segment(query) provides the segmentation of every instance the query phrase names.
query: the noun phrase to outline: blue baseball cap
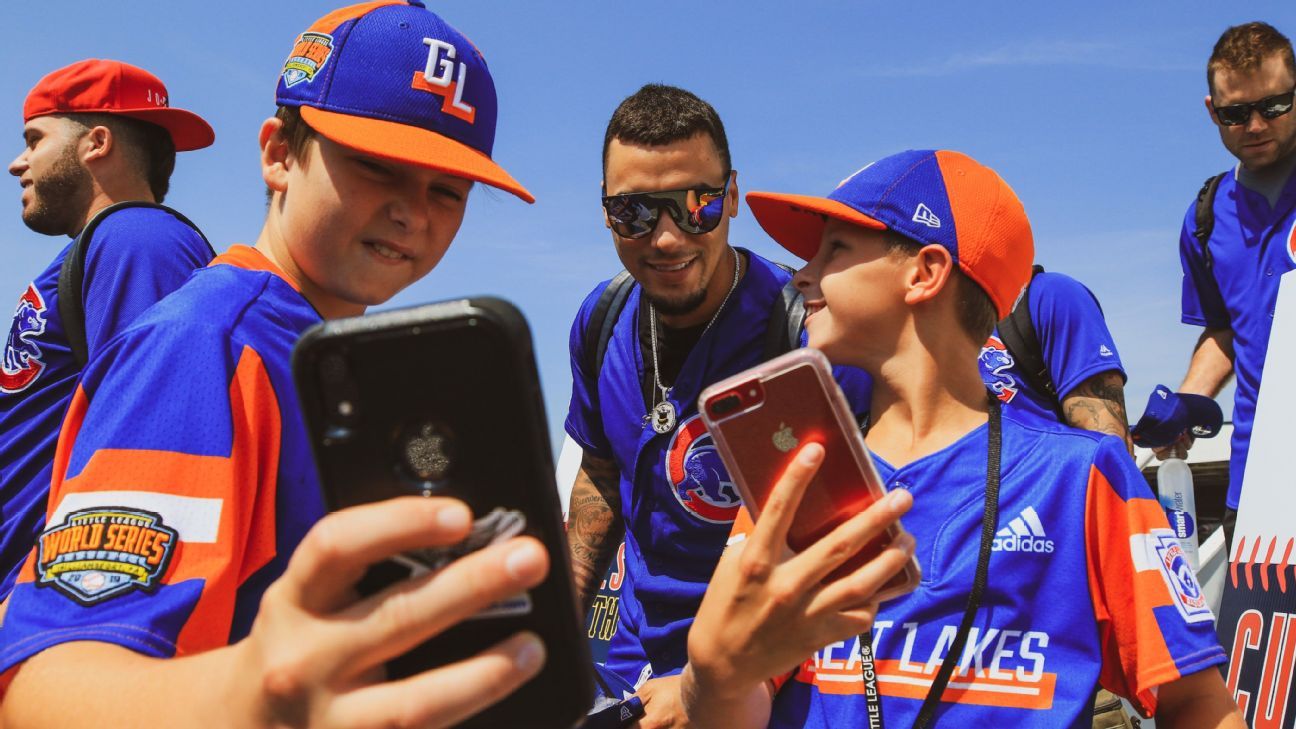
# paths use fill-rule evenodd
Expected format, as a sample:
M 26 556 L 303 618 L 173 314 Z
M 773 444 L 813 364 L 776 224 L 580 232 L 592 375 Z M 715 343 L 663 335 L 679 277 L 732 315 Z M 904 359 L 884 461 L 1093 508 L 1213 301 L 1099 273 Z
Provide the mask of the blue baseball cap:
M 944 246 L 960 269 L 987 293 L 1003 319 L 1029 280 L 1034 255 L 1033 234 L 1022 203 L 1005 181 L 993 170 L 962 153 L 946 150 L 907 150 L 873 162 L 848 177 L 825 197 L 764 192 L 748 192 L 747 202 L 759 224 L 780 245 L 807 261 L 816 254 L 827 219 L 835 219 L 873 230 L 891 230 L 919 243 Z
M 1174 392 L 1164 385 L 1157 385 L 1149 397 L 1145 411 L 1131 432 L 1132 439 L 1139 446 L 1157 448 L 1169 445 L 1187 432 L 1196 438 L 1212 438 L 1222 429 L 1223 417 L 1220 406 L 1211 398 L 1194 394 Z
M 500 188 L 532 203 L 535 198 L 491 158 L 497 117 L 497 96 L 491 75 L 481 52 L 464 36 L 417 0 L 379 0 L 342 8 L 324 16 L 299 35 L 279 77 L 275 98 L 279 105 L 300 107 L 303 120 L 319 133 L 340 144 L 381 157 L 453 174 Z

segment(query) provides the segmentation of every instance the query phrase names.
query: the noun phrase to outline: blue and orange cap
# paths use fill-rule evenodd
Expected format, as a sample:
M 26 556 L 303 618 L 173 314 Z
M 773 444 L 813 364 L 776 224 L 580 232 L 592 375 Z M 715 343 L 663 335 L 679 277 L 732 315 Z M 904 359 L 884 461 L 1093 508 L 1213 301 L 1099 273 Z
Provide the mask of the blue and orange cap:
M 464 36 L 417 0 L 379 0 L 342 8 L 324 16 L 299 35 L 281 73 L 275 95 L 278 105 L 300 107 L 303 119 L 319 133 L 336 142 L 370 154 L 449 173 L 505 190 L 531 203 L 535 198 L 491 158 L 497 117 L 497 96 L 491 75 L 481 52 Z
M 909 150 L 878 160 L 845 179 L 826 197 L 759 192 L 748 193 L 747 202 L 758 222 L 773 239 L 794 254 L 808 261 L 818 250 L 827 217 L 871 229 L 892 231 L 923 244 L 938 244 L 947 249 L 962 271 L 988 294 L 1003 319 L 1029 280 L 1034 255 L 1033 234 L 1021 201 L 997 173 L 964 154 L 945 150 Z

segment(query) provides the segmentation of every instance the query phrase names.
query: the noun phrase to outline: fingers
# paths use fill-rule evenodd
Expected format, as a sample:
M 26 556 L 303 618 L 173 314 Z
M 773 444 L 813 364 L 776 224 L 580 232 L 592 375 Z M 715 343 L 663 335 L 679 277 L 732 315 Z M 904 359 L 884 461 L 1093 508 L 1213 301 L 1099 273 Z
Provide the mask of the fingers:
M 401 552 L 413 549 L 454 544 L 467 536 L 471 523 L 471 513 L 463 503 L 453 499 L 409 496 L 353 507 L 329 514 L 313 526 L 295 552 L 280 582 L 287 599 L 311 612 L 320 613 L 332 611 L 350 599 L 350 591 L 369 565 Z
M 335 700 L 326 724 L 331 727 L 443 727 L 455 725 L 503 699 L 539 673 L 545 661 L 545 646 L 535 634 L 527 632 L 518 634 L 468 659 L 431 670 L 400 681 L 382 683 L 351 692 Z
M 353 665 L 356 670 L 399 656 L 435 635 L 483 610 L 492 604 L 513 596 L 540 583 L 548 572 L 548 555 L 541 543 L 530 537 L 519 537 L 462 557 L 436 573 L 398 583 L 343 610 L 329 630 L 340 646 L 336 655 L 346 657 L 340 666 Z
M 878 592 L 886 586 L 890 580 L 906 566 L 912 557 L 915 545 L 913 536 L 906 532 L 902 534 L 876 557 L 862 565 L 852 573 L 834 581 L 814 595 L 805 611 L 811 616 L 832 613 L 842 613 L 873 603 Z
M 905 489 L 894 489 L 881 499 L 877 500 L 866 509 L 837 527 L 790 561 L 802 580 L 800 589 L 810 589 L 830 573 L 855 555 L 867 544 L 880 536 L 912 506 L 912 495 Z
M 748 540 L 747 553 L 773 557 L 782 553 L 786 548 L 786 536 L 806 488 L 813 478 L 822 462 L 825 454 L 823 446 L 817 443 L 808 443 L 799 450 L 775 485 L 762 508 L 760 516 Z

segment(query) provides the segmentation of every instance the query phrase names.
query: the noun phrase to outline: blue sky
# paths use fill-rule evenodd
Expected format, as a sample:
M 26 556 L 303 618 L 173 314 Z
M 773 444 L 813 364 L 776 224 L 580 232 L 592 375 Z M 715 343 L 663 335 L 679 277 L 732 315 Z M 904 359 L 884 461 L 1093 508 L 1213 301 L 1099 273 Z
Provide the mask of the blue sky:
M 740 188 L 822 194 L 868 161 L 907 148 L 952 147 L 995 167 L 1020 195 L 1034 225 L 1039 263 L 1083 280 L 1100 298 L 1130 377 L 1127 392 L 1132 419 L 1138 416 L 1154 383 L 1179 384 L 1198 330 L 1179 323 L 1178 228 L 1203 178 L 1232 165 L 1203 109 L 1205 61 L 1219 32 L 1231 24 L 1262 18 L 1296 35 L 1292 2 L 1090 3 L 663 2 L 639 3 L 476 0 L 470 3 L 429 2 L 486 53 L 501 100 L 495 157 L 539 198 L 533 207 L 486 188 L 474 192 L 464 226 L 438 270 L 390 302 L 399 306 L 476 293 L 502 295 L 518 303 L 532 324 L 553 435 L 558 437 L 571 385 L 566 345 L 571 319 L 587 291 L 620 268 L 599 213 L 600 145 L 607 118 L 620 100 L 648 81 L 682 85 L 711 102 L 725 120 Z M 274 81 L 297 33 L 336 5 L 322 2 L 90 2 L 5 4 L 7 39 L 0 47 L 0 103 L 10 108 L 7 160 L 20 151 L 21 100 L 47 71 L 85 57 L 111 57 L 147 67 L 167 83 L 173 104 L 204 114 L 218 132 L 215 147 L 181 155 L 168 201 L 199 224 L 218 249 L 255 239 L 264 215 L 264 198 L 257 167 L 256 129 L 273 110 Z M 33 234 L 19 221 L 19 187 L 14 181 L 0 206 L 0 294 L 16 297 L 66 242 Z M 765 236 L 744 205 L 732 229 L 732 241 L 777 259 L 794 262 Z

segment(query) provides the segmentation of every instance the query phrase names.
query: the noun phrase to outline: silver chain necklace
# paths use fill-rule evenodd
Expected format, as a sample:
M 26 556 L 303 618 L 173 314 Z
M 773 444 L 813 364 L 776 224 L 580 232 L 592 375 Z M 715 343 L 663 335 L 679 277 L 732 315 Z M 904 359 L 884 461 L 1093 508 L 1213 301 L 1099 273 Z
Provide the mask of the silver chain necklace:
M 676 427 L 677 415 L 675 407 L 668 397 L 673 387 L 668 388 L 662 384 L 659 373 L 658 354 L 658 343 L 655 308 L 649 301 L 650 335 L 654 385 L 661 394 L 661 401 L 653 406 L 646 418 L 650 419 L 654 431 L 659 434 L 670 433 Z M 708 322 L 698 340 L 700 342 L 718 318 L 737 286 L 740 274 L 740 260 L 735 248 L 730 247 L 734 260 L 734 274 L 731 286 L 716 311 Z

